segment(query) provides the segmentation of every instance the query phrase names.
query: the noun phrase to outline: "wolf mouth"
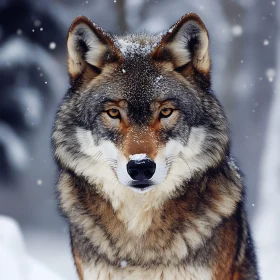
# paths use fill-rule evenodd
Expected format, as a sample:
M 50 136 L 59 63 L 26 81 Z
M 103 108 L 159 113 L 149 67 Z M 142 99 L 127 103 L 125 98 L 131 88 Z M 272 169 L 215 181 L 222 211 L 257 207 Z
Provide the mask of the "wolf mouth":
M 151 184 L 134 184 L 130 186 L 138 189 L 144 189 L 151 186 Z
M 133 184 L 128 186 L 136 192 L 141 193 L 146 192 L 152 189 L 155 185 L 151 184 L 143 183 L 139 183 L 141 184 Z

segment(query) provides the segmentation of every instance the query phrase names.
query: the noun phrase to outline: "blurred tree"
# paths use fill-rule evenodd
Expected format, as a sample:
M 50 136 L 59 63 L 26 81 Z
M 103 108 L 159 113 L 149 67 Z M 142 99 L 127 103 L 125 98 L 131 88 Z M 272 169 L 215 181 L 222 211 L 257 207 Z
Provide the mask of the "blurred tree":
M 223 79 L 223 102 L 226 106 L 228 115 L 231 122 L 231 129 L 234 136 L 233 147 L 233 153 L 239 160 L 246 179 L 245 181 L 248 187 L 248 204 L 249 216 L 253 217 L 255 212 L 253 207 L 258 207 L 259 181 L 259 176 L 260 162 L 266 136 L 266 131 L 268 119 L 268 112 L 270 108 L 273 89 L 273 78 L 266 77 L 268 69 L 275 69 L 276 44 L 277 36 L 276 16 L 277 14 L 274 5 L 266 1 L 221 1 L 224 11 L 232 28 L 233 34 L 232 40 L 229 46 L 228 55 L 226 64 L 231 67 L 226 67 Z M 240 27 L 241 33 L 234 31 L 235 26 Z
M 60 43 L 64 38 L 57 22 L 48 10 L 41 10 L 29 1 L 24 1 L 13 0 L 9 1 L 2 1 L 0 5 L 0 19 L 1 33 L 0 40 L 1 44 L 0 55 L 0 81 L 1 85 L 0 106 L 0 179 L 5 180 L 6 185 L 12 178 L 16 178 L 19 171 L 24 171 L 28 166 L 29 160 L 30 144 L 28 140 L 33 130 L 37 129 L 40 125 L 48 107 L 53 101 L 55 96 L 61 88 L 61 82 L 57 73 L 59 68 L 51 54 L 56 46 L 64 45 Z M 55 46 L 49 44 L 51 42 L 56 42 Z M 15 17 L 17 20 L 10 20 Z

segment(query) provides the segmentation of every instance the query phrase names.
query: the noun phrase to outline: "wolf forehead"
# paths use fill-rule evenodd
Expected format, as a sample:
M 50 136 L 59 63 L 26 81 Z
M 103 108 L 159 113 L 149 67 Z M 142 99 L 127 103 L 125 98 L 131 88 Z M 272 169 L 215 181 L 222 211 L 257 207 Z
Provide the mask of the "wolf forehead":
M 159 36 L 150 36 L 144 33 L 143 34 L 133 35 L 128 35 L 124 37 L 115 37 L 115 43 L 122 53 L 122 61 L 115 66 L 113 75 L 107 79 L 112 80 L 117 87 L 112 89 L 116 92 L 116 96 L 120 96 L 125 99 L 131 104 L 137 104 L 148 105 L 148 104 L 161 96 L 162 99 L 167 98 L 172 95 L 172 91 L 170 88 L 170 82 L 168 82 L 168 77 L 164 77 L 162 71 L 155 64 L 151 57 L 151 51 L 157 44 L 159 40 Z
M 141 102 L 141 100 L 151 101 L 160 95 L 164 94 L 163 98 L 174 96 L 175 88 L 170 87 L 174 82 L 174 75 L 166 76 L 166 68 L 161 66 L 155 62 L 151 56 L 154 48 L 159 44 L 161 37 L 160 35 L 151 35 L 143 32 L 139 34 L 130 34 L 122 37 L 114 36 L 114 43 L 121 52 L 122 59 L 118 63 L 110 65 L 112 70 L 110 74 L 102 79 L 99 80 L 99 84 L 103 83 L 108 86 L 106 90 L 110 91 L 110 79 L 118 88 L 112 89 L 118 91 L 117 96 L 121 95 L 132 102 L 135 101 Z M 184 90 L 184 87 L 179 85 L 180 90 Z
M 144 58 L 150 54 L 153 50 L 159 43 L 162 37 L 162 35 L 158 34 L 152 35 L 145 32 L 140 32 L 142 33 L 134 34 L 128 34 L 124 36 L 115 36 L 114 39 L 116 45 L 117 45 L 121 52 L 123 56 L 127 59 L 136 57 L 137 58 Z

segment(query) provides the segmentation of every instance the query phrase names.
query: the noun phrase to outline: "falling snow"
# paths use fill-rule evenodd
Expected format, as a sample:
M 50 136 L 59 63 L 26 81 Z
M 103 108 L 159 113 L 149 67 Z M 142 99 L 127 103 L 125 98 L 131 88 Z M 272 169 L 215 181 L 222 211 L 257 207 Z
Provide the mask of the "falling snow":
M 50 42 L 49 47 L 49 49 L 54 50 L 56 47 L 56 43 L 54 42 Z
M 266 70 L 266 75 L 269 81 L 269 82 L 273 82 L 274 79 L 276 74 L 275 70 L 272 68 L 270 68 Z
M 238 25 L 234 25 L 232 28 L 232 34 L 237 37 L 242 35 L 243 31 L 243 30 L 242 26 Z
M 37 185 L 42 185 L 43 181 L 40 179 L 37 180 Z

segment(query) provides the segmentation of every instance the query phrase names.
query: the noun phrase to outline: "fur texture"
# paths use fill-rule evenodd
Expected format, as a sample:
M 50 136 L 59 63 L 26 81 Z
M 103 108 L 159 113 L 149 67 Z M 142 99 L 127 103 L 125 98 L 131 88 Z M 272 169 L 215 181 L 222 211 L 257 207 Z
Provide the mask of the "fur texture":
M 71 85 L 59 109 L 52 138 L 55 158 L 61 171 L 58 183 L 59 205 L 69 223 L 73 254 L 80 279 L 210 279 L 229 279 L 233 280 L 258 279 L 254 250 L 244 209 L 244 190 L 239 170 L 231 157 L 227 121 L 221 106 L 211 91 L 209 43 L 208 32 L 198 15 L 191 13 L 183 17 L 165 33 L 158 35 L 136 34 L 119 37 L 108 34 L 84 17 L 77 18 L 70 27 L 68 39 L 68 67 Z M 156 167 L 143 186 L 129 173 L 128 162 L 138 158 L 142 158 L 136 163 L 153 162 Z

